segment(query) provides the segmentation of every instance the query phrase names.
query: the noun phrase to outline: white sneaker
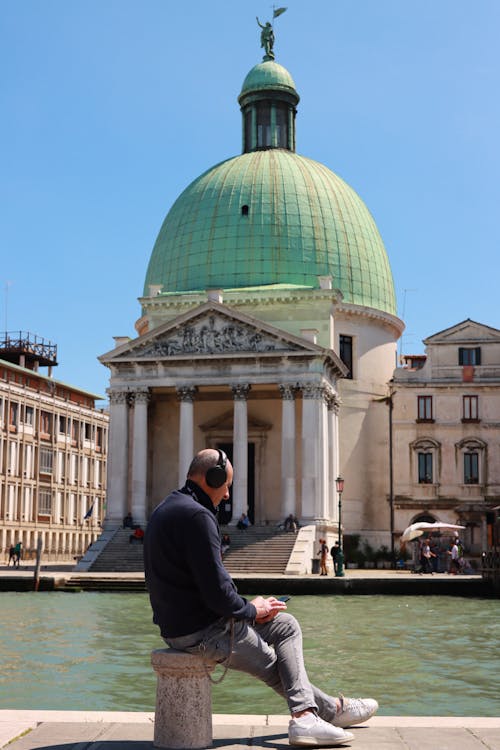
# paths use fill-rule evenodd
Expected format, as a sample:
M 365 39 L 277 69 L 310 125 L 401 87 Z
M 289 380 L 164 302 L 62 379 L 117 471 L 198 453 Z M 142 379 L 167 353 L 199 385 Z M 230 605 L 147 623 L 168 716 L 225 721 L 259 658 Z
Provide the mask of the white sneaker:
M 289 745 L 294 746 L 323 747 L 336 747 L 344 744 L 354 739 L 354 735 L 323 720 L 312 712 L 297 718 L 292 718 L 289 723 Z
M 379 706 L 377 701 L 373 699 L 347 698 L 341 694 L 339 697 L 341 704 L 341 708 L 337 713 L 332 723 L 337 727 L 347 727 L 364 722 L 376 713 Z

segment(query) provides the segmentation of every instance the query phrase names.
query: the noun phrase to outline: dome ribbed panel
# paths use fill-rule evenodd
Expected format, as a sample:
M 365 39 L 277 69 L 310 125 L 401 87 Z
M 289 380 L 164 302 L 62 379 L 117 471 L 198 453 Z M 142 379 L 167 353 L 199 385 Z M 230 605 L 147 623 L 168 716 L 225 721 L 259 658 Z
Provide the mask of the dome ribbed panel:
M 237 288 L 275 284 L 303 285 L 318 288 L 318 276 L 332 275 L 334 288 L 341 289 L 345 301 L 396 314 L 393 280 L 385 248 L 372 216 L 357 194 L 342 180 L 322 164 L 285 150 L 271 149 L 241 155 L 217 165 L 200 176 L 182 193 L 166 217 L 154 247 L 147 273 L 144 294 L 148 294 L 150 284 L 163 284 L 163 292 L 176 292 L 214 288 Z M 241 214 L 244 204 L 249 207 L 248 217 Z

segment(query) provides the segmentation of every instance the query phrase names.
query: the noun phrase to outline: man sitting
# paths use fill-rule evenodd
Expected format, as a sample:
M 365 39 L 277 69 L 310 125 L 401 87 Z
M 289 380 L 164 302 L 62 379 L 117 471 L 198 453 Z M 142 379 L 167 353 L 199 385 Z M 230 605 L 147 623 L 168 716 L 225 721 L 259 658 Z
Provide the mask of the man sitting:
M 228 668 L 248 673 L 267 684 L 286 700 L 290 711 L 289 742 L 293 746 L 336 747 L 353 739 L 353 734 L 343 728 L 368 720 L 376 711 L 379 703 L 372 699 L 334 698 L 311 684 L 304 665 L 301 629 L 296 619 L 286 611 L 286 604 L 274 597 L 258 596 L 251 601 L 240 596 L 222 561 L 220 551 L 220 531 L 216 517 L 217 506 L 228 499 L 234 468 L 221 450 L 207 449 L 197 454 L 191 463 L 184 487 L 171 493 L 153 512 L 147 526 L 144 546 L 145 576 L 153 612 L 153 621 L 160 627 L 161 635 L 169 647 L 199 655 L 211 662 L 217 662 Z
M 143 545 L 144 533 L 144 532 L 140 525 L 136 525 L 134 528 L 134 532 L 129 536 L 129 543 L 138 542 Z

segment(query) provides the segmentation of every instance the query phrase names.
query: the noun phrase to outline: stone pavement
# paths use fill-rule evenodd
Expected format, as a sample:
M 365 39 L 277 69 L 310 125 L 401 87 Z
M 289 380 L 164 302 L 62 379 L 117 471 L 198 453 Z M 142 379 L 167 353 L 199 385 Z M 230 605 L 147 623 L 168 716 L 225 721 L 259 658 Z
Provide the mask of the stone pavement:
M 151 750 L 153 746 L 153 725 L 154 717 L 153 713 L 28 711 L 0 710 L 0 747 L 8 746 L 9 750 Z M 352 747 L 356 750 L 500 750 L 500 719 L 483 717 L 381 717 L 373 717 L 367 724 L 352 729 L 356 740 L 342 747 Z M 288 747 L 287 731 L 288 717 L 284 715 L 213 715 L 214 737 L 213 747 L 228 750 L 241 750 L 247 746 L 255 750 L 270 750 Z

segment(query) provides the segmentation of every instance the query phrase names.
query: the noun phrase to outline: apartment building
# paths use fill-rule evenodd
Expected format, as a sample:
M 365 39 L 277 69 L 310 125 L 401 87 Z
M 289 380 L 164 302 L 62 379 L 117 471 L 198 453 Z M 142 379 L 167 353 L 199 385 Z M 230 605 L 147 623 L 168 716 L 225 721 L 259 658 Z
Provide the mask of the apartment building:
M 9 547 L 19 541 L 23 544 L 25 560 L 33 557 L 40 536 L 43 542 L 44 560 L 56 557 L 70 559 L 81 554 L 98 537 L 105 512 L 107 443 L 109 418 L 107 412 L 94 406 L 102 397 L 54 379 L 51 370 L 57 363 L 57 349 L 55 345 L 30 333 L 6 334 L 0 344 L 0 549 L 7 555 Z M 41 372 L 43 367 L 48 368 L 48 375 Z

